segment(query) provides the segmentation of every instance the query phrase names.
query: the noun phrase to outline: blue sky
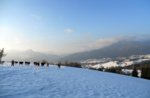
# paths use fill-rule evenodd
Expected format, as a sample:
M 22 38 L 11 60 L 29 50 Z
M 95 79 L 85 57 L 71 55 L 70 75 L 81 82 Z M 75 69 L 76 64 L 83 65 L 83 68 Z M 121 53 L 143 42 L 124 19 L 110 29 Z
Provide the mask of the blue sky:
M 150 0 L 0 0 L 0 34 L 1 32 L 0 41 L 1 47 L 8 49 L 16 49 L 21 50 L 32 49 L 38 51 L 46 52 L 50 52 L 60 54 L 70 53 L 89 50 L 99 48 L 111 44 L 127 37 L 135 38 L 146 37 L 150 36 Z

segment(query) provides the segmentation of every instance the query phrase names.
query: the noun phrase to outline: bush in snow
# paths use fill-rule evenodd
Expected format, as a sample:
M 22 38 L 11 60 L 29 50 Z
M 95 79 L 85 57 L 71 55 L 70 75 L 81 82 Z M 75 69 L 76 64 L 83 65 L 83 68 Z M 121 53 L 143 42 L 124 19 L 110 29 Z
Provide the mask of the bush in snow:
M 103 71 L 115 73 L 122 74 L 121 68 L 122 69 L 121 67 L 110 67 L 102 70 L 105 70 Z
M 138 73 L 135 67 L 134 67 L 132 72 L 132 76 L 137 77 L 138 77 Z
M 103 65 L 102 67 L 101 67 L 96 70 L 100 71 L 103 71 L 104 69 Z
M 76 62 L 67 62 L 67 61 L 63 64 L 61 65 L 67 66 L 80 68 L 82 67 L 80 63 Z
M 114 67 L 108 67 L 110 68 L 106 68 L 105 71 L 108 72 L 117 73 L 116 68 Z

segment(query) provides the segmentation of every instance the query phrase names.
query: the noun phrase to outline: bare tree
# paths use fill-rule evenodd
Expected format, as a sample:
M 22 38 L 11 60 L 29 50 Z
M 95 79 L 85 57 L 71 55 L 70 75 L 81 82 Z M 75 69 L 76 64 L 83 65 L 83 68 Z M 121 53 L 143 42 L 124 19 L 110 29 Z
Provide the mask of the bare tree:
M 0 63 L 2 63 L 2 57 L 6 56 L 6 54 L 4 54 L 4 49 L 3 47 L 1 51 L 0 49 Z

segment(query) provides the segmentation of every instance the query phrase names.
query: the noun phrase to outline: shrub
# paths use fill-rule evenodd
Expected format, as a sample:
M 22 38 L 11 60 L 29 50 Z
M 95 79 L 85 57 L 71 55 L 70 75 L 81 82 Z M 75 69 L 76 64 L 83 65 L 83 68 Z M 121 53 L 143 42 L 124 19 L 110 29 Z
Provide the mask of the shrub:
M 117 73 L 117 71 L 115 67 L 109 67 L 111 68 L 106 68 L 105 71 L 108 72 Z
M 134 77 L 138 77 L 138 73 L 135 67 L 134 66 L 132 73 L 133 78 Z
M 62 65 L 73 67 L 81 68 L 81 64 L 77 62 L 67 62 L 67 61 Z

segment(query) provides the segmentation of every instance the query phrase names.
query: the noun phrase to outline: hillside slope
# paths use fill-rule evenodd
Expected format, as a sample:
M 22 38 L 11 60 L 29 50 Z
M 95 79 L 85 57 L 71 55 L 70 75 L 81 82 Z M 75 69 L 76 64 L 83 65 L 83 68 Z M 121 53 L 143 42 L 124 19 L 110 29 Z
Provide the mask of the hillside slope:
M 64 61 L 66 60 L 71 61 L 77 61 L 82 60 L 93 59 L 108 58 L 108 57 L 110 58 L 123 57 L 127 57 L 133 55 L 140 55 L 149 54 L 150 52 L 150 48 L 149 50 L 150 46 L 150 41 L 142 41 L 144 42 L 140 41 L 120 41 L 120 42 L 112 44 L 112 45 L 102 48 L 94 50 L 83 52 L 77 53 L 70 55 L 67 56 L 62 58 L 61 60 Z
M 60 69 L 54 66 L 46 67 L 21 66 L 17 66 L 13 67 L 9 66 L 1 66 L 0 64 L 0 98 L 148 98 L 149 95 L 150 97 L 150 81 L 142 79 L 121 75 L 111 73 L 101 72 L 85 69 L 66 67 L 60 68 Z

